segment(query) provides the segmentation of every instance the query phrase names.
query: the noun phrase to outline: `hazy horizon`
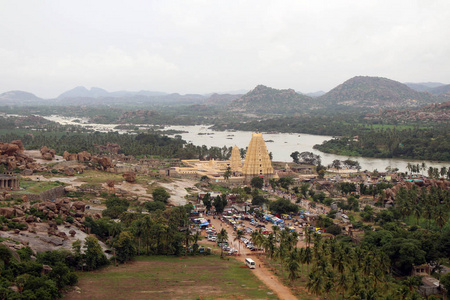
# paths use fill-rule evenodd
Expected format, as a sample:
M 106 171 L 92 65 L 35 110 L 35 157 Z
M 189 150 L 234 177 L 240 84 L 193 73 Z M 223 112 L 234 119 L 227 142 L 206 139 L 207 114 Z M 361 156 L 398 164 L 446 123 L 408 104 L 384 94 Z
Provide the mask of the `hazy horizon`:
M 0 23 L 3 29 L 0 33 L 0 93 L 15 90 L 27 91 L 41 98 L 53 98 L 77 86 L 102 88 L 110 92 L 143 90 L 185 94 L 203 94 L 241 90 L 251 90 L 259 84 L 278 89 L 290 88 L 303 93 L 327 91 L 355 76 L 372 76 L 383 77 L 402 82 L 440 82 L 448 84 L 450 76 L 450 62 L 447 55 L 450 51 L 450 1 L 401 0 L 393 2 L 372 0 L 362 1 L 284 1 L 279 3 L 252 0 L 244 2 L 208 1 L 154 1 L 132 0 L 125 4 L 121 1 L 10 1 L 0 0 Z

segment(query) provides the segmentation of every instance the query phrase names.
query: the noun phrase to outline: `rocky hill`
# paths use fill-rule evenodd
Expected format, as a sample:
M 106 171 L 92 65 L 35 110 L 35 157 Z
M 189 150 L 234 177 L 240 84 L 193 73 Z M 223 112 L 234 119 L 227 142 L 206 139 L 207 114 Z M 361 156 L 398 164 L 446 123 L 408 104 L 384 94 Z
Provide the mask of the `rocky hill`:
M 404 109 L 406 110 L 392 109 L 384 110 L 377 113 L 370 113 L 366 114 L 365 119 L 370 120 L 384 121 L 392 123 L 417 123 L 448 123 L 450 120 L 450 101 L 442 103 L 435 103 L 428 105 L 422 107 L 418 109 Z
M 399 82 L 385 78 L 378 77 L 358 76 L 346 81 L 342 84 L 317 99 L 327 105 L 342 105 L 355 107 L 376 108 L 418 107 L 425 104 L 437 102 L 443 102 L 444 100 L 428 93 L 418 92 Z
M 16 105 L 29 104 L 43 101 L 44 100 L 40 98 L 31 93 L 16 90 L 14 91 L 10 91 L 0 94 L 0 105 Z
M 259 84 L 256 88 L 239 98 L 231 102 L 228 106 L 229 110 L 241 112 L 265 114 L 266 113 L 282 114 L 302 112 L 304 109 L 309 108 L 313 105 L 314 101 L 311 97 L 297 93 L 292 89 L 279 90 L 264 86 Z

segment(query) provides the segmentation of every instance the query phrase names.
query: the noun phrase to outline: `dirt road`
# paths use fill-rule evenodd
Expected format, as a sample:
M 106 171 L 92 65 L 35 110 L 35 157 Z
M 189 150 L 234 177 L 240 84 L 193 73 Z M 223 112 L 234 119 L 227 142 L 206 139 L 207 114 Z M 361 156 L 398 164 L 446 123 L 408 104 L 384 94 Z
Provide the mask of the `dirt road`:
M 240 256 L 233 256 L 244 263 L 245 258 L 249 257 L 254 260 L 257 268 L 253 269 L 253 273 L 282 300 L 298 300 L 298 298 L 294 296 L 289 288 L 282 284 L 274 274 L 264 266 L 261 260 L 255 254 L 245 247 L 246 246 L 241 242 L 240 249 Z M 239 249 L 238 241 L 233 241 L 234 238 L 233 233 L 233 228 L 217 219 L 211 219 L 212 223 L 218 232 L 223 228 L 227 229 L 228 235 L 228 239 L 230 246 L 236 249 Z

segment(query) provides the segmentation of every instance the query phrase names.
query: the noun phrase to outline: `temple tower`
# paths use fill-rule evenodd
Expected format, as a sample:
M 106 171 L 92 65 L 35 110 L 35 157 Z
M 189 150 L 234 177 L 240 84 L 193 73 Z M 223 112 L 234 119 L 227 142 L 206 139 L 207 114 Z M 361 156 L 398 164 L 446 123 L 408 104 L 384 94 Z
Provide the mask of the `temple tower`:
M 246 155 L 244 164 L 242 172 L 247 181 L 254 177 L 261 176 L 268 178 L 272 178 L 274 172 L 264 139 L 263 140 L 262 133 L 253 133 L 252 138 L 249 144 Z
M 231 159 L 231 165 L 230 163 L 231 171 L 234 172 L 242 172 L 242 162 L 239 149 L 236 145 L 232 148 Z

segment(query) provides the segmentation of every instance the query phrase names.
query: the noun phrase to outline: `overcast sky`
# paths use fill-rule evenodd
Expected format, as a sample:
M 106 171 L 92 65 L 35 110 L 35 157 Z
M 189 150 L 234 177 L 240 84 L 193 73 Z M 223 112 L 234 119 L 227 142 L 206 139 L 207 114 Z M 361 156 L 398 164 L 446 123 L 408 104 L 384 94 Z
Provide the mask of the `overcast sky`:
M 302 92 L 327 91 L 355 75 L 381 76 L 402 82 L 436 81 L 450 84 L 450 1 L 380 0 L 327 1 L 311 0 L 276 1 L 254 0 L 199 1 L 103 0 L 88 1 L 0 0 L 0 93 L 12 90 L 24 90 L 45 98 L 51 98 L 77 86 L 100 87 L 109 91 L 126 90 L 134 91 L 141 90 L 187 93 L 203 93 L 253 89 L 259 83 L 275 88 L 291 88 Z

